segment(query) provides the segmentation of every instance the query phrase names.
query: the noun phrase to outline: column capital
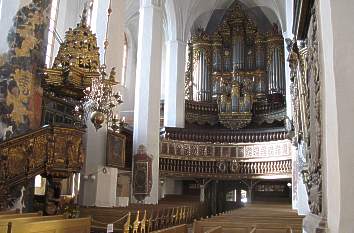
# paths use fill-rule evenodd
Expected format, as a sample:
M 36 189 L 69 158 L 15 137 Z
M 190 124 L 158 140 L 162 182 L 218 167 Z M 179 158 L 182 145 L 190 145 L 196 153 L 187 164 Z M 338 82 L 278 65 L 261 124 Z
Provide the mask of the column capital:
M 149 7 L 162 7 L 163 1 L 165 0 L 140 0 L 140 8 Z

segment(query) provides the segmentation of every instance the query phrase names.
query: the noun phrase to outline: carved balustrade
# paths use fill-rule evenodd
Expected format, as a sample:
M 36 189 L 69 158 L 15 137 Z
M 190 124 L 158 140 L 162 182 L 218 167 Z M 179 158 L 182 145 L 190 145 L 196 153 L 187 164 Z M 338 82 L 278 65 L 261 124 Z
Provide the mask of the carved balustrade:
M 222 130 L 197 130 L 181 128 L 169 127 L 165 127 L 165 133 L 164 138 L 170 140 L 191 141 L 206 142 L 210 141 L 220 143 L 231 143 L 264 142 L 269 141 L 284 140 L 288 138 L 288 132 L 283 128 L 269 130 L 245 131 L 237 131 L 237 132 Z
M 206 160 L 202 161 L 186 160 L 164 158 L 160 158 L 160 175 L 164 176 L 185 177 L 197 177 L 220 178 L 226 179 L 245 178 L 259 178 L 265 176 L 277 176 L 291 177 L 292 165 L 292 160 L 289 158 L 283 160 L 269 161 L 258 161 L 236 160 L 224 161 L 226 160 Z
M 187 100 L 185 102 L 185 118 L 187 122 L 192 123 L 204 124 L 209 123 L 207 124 L 213 125 L 217 123 L 218 121 L 218 107 L 216 103 L 210 102 L 199 102 Z
M 291 146 L 289 140 L 284 140 L 272 142 L 252 143 L 229 144 L 227 143 L 208 143 L 192 142 L 184 141 L 170 140 L 163 139 L 161 142 L 160 157 L 176 158 L 194 160 L 203 160 L 207 158 L 232 159 L 235 158 L 261 158 L 284 157 L 291 156 Z
M 83 164 L 84 156 L 82 141 L 82 137 L 85 131 L 80 129 L 60 126 L 47 126 L 40 129 L 18 137 L 13 138 L 0 144 L 0 209 L 1 207 L 1 201 L 6 199 L 10 189 L 15 186 L 25 184 L 27 180 L 34 178 L 37 174 L 58 178 L 67 178 L 71 173 L 80 171 Z
M 248 178 L 264 176 L 274 176 L 278 175 L 291 177 L 292 162 L 291 149 L 291 145 L 289 140 L 283 140 L 268 142 L 231 144 L 229 143 L 206 143 L 182 141 L 162 139 L 161 141 L 160 158 L 160 175 L 164 176 L 197 177 L 223 178 L 230 179 L 247 177 Z
M 268 103 L 256 103 L 254 106 L 254 113 L 257 114 L 267 114 L 284 109 L 286 107 L 284 102 L 278 102 L 280 103 L 275 102 L 271 103 L 266 102 Z

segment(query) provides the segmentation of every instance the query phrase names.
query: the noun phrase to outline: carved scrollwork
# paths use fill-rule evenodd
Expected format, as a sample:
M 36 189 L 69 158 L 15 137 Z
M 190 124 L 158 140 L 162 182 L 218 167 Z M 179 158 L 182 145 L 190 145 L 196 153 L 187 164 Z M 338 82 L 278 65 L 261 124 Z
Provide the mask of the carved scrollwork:
M 309 28 L 307 44 L 307 48 L 302 45 L 303 48 L 299 49 L 298 48 L 295 40 L 288 60 L 290 64 L 292 81 L 291 90 L 293 110 L 293 122 L 296 140 L 303 143 L 303 148 L 299 148 L 299 155 L 305 154 L 305 157 L 298 157 L 303 163 L 303 168 L 302 175 L 307 188 L 310 209 L 313 214 L 322 215 L 322 172 L 321 149 L 322 132 L 321 129 L 321 85 L 319 54 L 318 27 L 317 8 L 316 3 L 312 12 L 312 16 Z

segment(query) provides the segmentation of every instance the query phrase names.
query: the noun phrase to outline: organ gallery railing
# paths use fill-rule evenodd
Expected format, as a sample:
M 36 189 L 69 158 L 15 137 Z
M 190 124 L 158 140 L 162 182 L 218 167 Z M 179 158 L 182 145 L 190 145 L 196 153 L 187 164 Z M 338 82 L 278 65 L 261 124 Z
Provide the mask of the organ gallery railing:
M 291 146 L 289 140 L 283 140 L 274 142 L 235 144 L 219 143 L 221 144 L 211 143 L 207 143 L 193 142 L 170 140 L 163 139 L 161 142 L 160 157 L 177 158 L 194 160 L 210 158 L 230 159 L 235 158 L 267 158 L 289 156 L 291 155 Z
M 201 125 L 206 123 L 211 125 L 215 125 L 218 121 L 218 108 L 216 103 L 203 102 L 199 102 L 187 100 L 185 102 L 185 118 L 188 123 L 196 123 Z
M 251 162 L 240 160 L 224 161 L 197 161 L 173 159 L 164 158 L 160 158 L 160 175 L 165 176 L 183 177 L 218 178 L 228 179 L 243 178 L 257 178 L 267 176 L 275 176 L 280 175 L 288 178 L 291 177 L 292 165 L 291 157 L 284 160 L 270 161 L 261 161 Z
M 288 138 L 288 132 L 283 128 L 269 130 L 245 131 L 237 131 L 237 132 L 222 130 L 197 130 L 181 128 L 167 127 L 165 129 L 165 139 L 173 140 L 188 141 L 208 142 L 227 143 L 237 143 L 262 142 L 279 140 L 283 140 Z
M 241 143 L 239 144 L 196 142 L 162 139 L 160 153 L 160 175 L 165 176 L 196 177 L 227 178 L 255 177 L 280 175 L 290 177 L 292 168 L 291 145 L 289 140 L 283 140 L 259 143 Z

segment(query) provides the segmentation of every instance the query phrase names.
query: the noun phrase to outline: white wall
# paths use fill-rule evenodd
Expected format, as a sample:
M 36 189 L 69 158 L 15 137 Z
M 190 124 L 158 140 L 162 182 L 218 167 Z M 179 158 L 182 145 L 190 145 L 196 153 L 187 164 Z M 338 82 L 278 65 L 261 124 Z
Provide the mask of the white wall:
M 323 54 L 322 55 L 323 62 L 321 71 L 324 78 L 324 132 L 325 180 L 324 185 L 326 190 L 325 197 L 328 216 L 328 226 L 331 233 L 348 233 L 353 232 L 354 212 L 353 204 L 354 186 L 353 184 L 354 176 L 353 170 L 354 166 L 354 158 L 353 154 L 354 148 L 354 136 L 353 132 L 354 126 L 354 102 L 350 100 L 354 99 L 354 83 L 353 76 L 354 68 L 353 64 L 354 60 L 354 54 L 348 51 L 354 51 L 354 27 L 352 26 L 354 11 L 354 2 L 350 0 L 320 0 L 320 5 L 322 38 L 321 45 Z
M 29 4 L 32 0 L 0 0 L 0 28 L 2 33 L 0 37 L 0 54 L 2 53 L 6 53 L 8 50 L 7 36 L 9 31 L 13 25 L 13 20 L 18 10 L 22 7 Z

